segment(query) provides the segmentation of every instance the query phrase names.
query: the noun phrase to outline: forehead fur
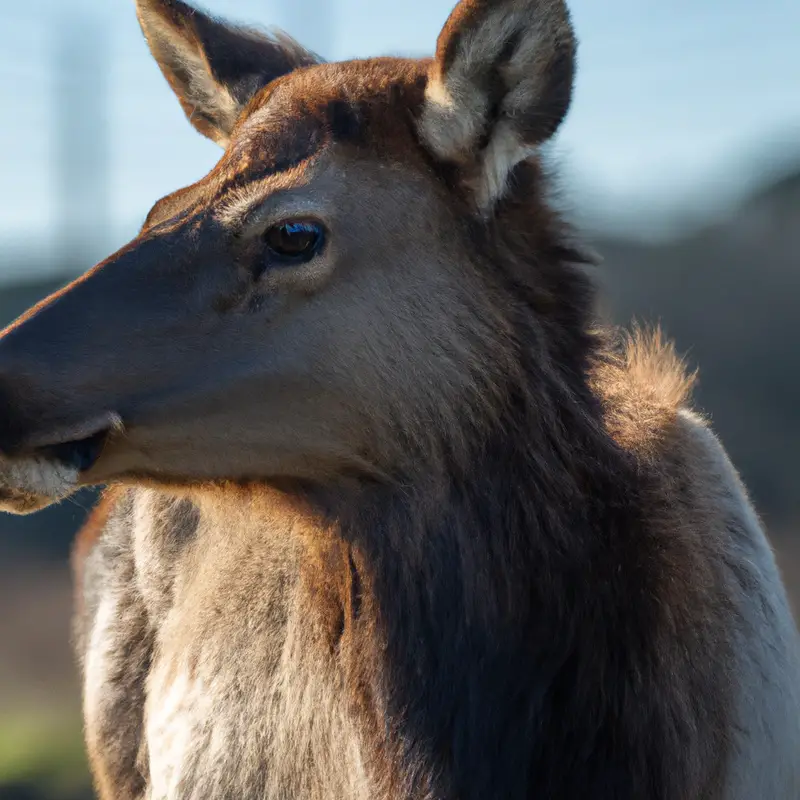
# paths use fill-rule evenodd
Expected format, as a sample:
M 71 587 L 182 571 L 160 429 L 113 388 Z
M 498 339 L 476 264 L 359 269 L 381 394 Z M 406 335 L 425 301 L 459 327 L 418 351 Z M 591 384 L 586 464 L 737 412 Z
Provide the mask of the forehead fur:
M 231 197 L 238 198 L 241 191 L 265 178 L 299 168 L 334 143 L 349 144 L 392 160 L 407 160 L 411 150 L 417 149 L 414 121 L 423 104 L 430 60 L 387 57 L 317 65 L 298 69 L 273 81 L 256 94 L 242 113 L 226 153 L 208 176 L 193 186 L 167 196 L 158 202 L 145 223 L 145 229 L 177 214 L 183 217 Z
M 272 171 L 288 169 L 315 155 L 320 149 L 334 142 L 366 146 L 384 153 L 408 143 L 414 116 L 422 105 L 429 61 L 415 59 L 377 58 L 373 59 L 318 65 L 301 69 L 275 80 L 253 97 L 234 133 L 232 149 Z

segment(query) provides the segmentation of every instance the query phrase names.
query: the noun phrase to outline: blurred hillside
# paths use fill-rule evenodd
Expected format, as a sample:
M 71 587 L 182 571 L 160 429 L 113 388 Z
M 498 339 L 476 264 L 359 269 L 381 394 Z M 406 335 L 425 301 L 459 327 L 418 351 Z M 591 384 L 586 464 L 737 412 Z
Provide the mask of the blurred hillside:
M 609 312 L 619 322 L 628 322 L 633 316 L 645 322 L 660 322 L 692 367 L 699 367 L 699 385 L 694 399 L 711 419 L 769 525 L 781 528 L 800 517 L 800 467 L 795 456 L 800 446 L 800 339 L 797 304 L 800 299 L 800 169 L 751 195 L 726 221 L 702 228 L 665 244 L 646 244 L 595 235 L 593 243 L 604 259 L 602 270 Z

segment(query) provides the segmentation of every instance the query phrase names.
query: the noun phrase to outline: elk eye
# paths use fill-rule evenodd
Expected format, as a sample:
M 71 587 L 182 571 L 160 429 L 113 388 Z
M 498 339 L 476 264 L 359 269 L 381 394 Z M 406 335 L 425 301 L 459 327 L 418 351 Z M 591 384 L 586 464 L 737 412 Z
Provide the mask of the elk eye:
M 266 242 L 270 255 L 273 259 L 287 263 L 305 263 L 315 257 L 320 250 L 324 241 L 324 229 L 319 223 L 308 221 L 295 221 L 278 224 L 268 229 L 265 235 Z

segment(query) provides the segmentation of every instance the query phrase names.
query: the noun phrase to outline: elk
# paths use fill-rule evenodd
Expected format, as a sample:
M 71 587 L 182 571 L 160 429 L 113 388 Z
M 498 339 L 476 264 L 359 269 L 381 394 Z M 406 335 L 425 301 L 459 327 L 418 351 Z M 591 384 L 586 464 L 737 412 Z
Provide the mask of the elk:
M 541 150 L 569 111 L 577 42 L 563 0 L 462 0 L 450 14 L 431 59 L 379 58 L 327 64 L 286 35 L 233 27 L 177 0 L 137 0 L 138 15 L 148 46 L 194 126 L 225 149 L 208 176 L 156 203 L 135 240 L 11 325 L 0 338 L 0 441 L 3 506 L 28 513 L 89 484 L 108 487 L 73 550 L 77 593 L 75 640 L 83 677 L 86 746 L 102 800 L 217 798 L 317 799 L 796 800 L 800 795 L 800 644 L 773 554 L 737 472 L 707 422 L 690 407 L 691 376 L 658 333 L 617 332 L 599 319 L 591 261 L 548 200 L 549 172 Z

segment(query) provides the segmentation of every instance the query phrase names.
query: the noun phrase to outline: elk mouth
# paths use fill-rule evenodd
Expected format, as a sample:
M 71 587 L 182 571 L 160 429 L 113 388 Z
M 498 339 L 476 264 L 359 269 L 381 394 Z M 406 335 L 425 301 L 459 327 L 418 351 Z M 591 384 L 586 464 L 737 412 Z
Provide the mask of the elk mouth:
M 83 483 L 83 476 L 92 469 L 99 459 L 111 432 L 120 427 L 118 418 L 109 416 L 90 425 L 84 425 L 62 431 L 64 435 L 48 437 L 45 441 L 32 441 L 23 453 L 10 457 L 0 457 L 0 510 L 21 514 L 32 513 L 64 498 L 78 490 Z
M 99 458 L 110 433 L 110 428 L 105 428 L 89 436 L 79 439 L 70 440 L 47 446 L 37 448 L 36 454 L 47 460 L 51 460 L 72 468 L 81 473 L 87 472 L 95 465 Z
M 122 424 L 118 415 L 110 413 L 92 419 L 80 424 L 45 434 L 33 439 L 29 445 L 35 458 L 69 467 L 79 473 L 87 472 L 97 463 L 113 430 L 121 430 Z

